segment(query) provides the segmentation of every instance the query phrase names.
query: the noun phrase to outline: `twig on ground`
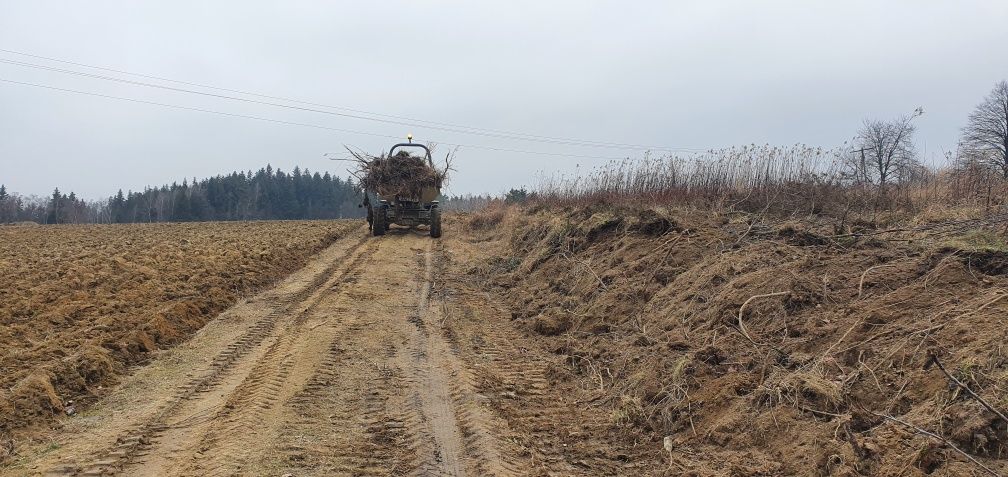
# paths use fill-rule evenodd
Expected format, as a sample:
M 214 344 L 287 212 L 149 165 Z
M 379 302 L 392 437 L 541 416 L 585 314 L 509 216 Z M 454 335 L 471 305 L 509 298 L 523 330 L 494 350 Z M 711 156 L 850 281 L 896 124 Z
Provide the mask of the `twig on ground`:
M 587 260 L 583 260 L 575 258 L 570 254 L 566 252 L 562 252 L 561 255 L 565 258 L 572 263 L 576 263 L 582 265 L 583 268 L 592 274 L 603 290 L 608 290 L 607 286 L 597 273 L 593 270 Z
M 965 391 L 988 410 L 998 416 L 1004 422 L 1008 423 L 1008 418 L 1006 418 L 1005 414 L 996 409 L 980 396 L 977 394 L 965 384 L 948 372 L 940 361 L 935 353 L 929 351 L 929 361 L 937 365 L 938 368 L 957 386 Z
M 841 234 L 829 236 L 826 238 L 834 238 L 859 237 L 879 235 L 889 233 L 904 232 L 914 230 L 907 228 L 896 228 L 894 229 L 889 229 L 878 231 Z
M 833 239 L 840 238 L 853 237 L 857 238 L 891 233 L 904 232 L 925 232 L 940 228 L 945 228 L 949 230 L 934 233 L 937 234 L 945 234 L 954 232 L 969 227 L 975 227 L 983 225 L 993 226 L 1003 222 L 1008 221 L 1008 214 L 1001 214 L 994 216 L 976 219 L 971 219 L 938 223 L 909 228 L 896 228 L 870 232 L 858 232 L 828 236 Z
M 740 244 L 743 239 L 751 232 L 753 228 L 756 224 L 756 220 L 751 220 L 748 226 L 748 227 L 744 233 L 739 236 L 735 243 L 735 245 L 736 245 Z M 761 215 L 760 219 L 762 222 L 762 217 Z
M 747 299 L 740 307 L 738 313 L 738 322 L 739 328 L 742 333 L 748 340 L 754 344 L 758 344 L 746 330 L 743 319 L 743 314 L 744 310 L 749 303 L 756 299 L 786 295 L 791 292 L 785 291 L 781 292 L 775 292 L 764 294 L 754 295 Z
M 821 360 L 828 356 L 832 350 L 846 339 L 853 329 L 862 323 L 863 319 L 859 318 L 853 325 L 851 325 L 838 341 L 831 345 L 821 356 L 820 360 Z
M 973 311 L 962 314 L 952 319 L 954 320 L 962 318 L 978 313 L 983 310 L 1008 296 L 1008 293 L 1001 293 L 994 298 L 987 302 L 982 305 Z
M 931 432 L 906 421 L 887 414 L 882 414 L 866 409 L 865 410 L 869 413 L 878 417 L 898 423 L 915 431 L 916 433 L 927 436 L 940 441 L 965 457 L 982 469 L 991 475 L 998 477 L 998 473 L 986 466 L 971 455 L 964 451 L 958 447 L 948 439 L 940 435 Z
M 755 346 L 768 346 L 778 353 L 782 356 L 786 356 L 788 354 L 772 344 L 757 342 L 748 332 L 745 327 L 743 317 L 744 310 L 749 303 L 756 299 L 787 295 L 790 291 L 783 291 L 757 295 L 752 296 L 748 299 L 740 306 L 738 314 L 738 324 L 739 330 L 747 340 L 751 342 Z
M 669 256 L 676 250 L 674 247 L 670 247 L 663 257 L 654 268 L 650 278 L 643 283 L 653 282 L 657 276 L 658 273 L 661 269 L 661 264 L 668 260 Z M 680 234 L 672 237 L 655 248 L 654 251 L 656 252 L 667 245 L 676 243 L 684 236 Z M 646 305 L 648 302 L 645 302 L 645 307 Z
M 882 264 L 873 266 L 868 268 L 864 272 L 861 276 L 858 289 L 858 299 L 862 298 L 863 287 L 865 279 L 868 273 L 875 269 L 889 267 L 895 264 L 890 263 L 888 264 Z

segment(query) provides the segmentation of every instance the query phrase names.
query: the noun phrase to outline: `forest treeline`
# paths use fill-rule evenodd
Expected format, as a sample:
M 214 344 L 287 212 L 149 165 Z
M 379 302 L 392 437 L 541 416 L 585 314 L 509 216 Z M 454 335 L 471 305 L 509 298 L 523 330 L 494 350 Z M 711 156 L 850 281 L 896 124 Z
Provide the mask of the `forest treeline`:
M 44 224 L 162 222 L 348 218 L 364 216 L 359 207 L 360 194 L 354 181 L 327 173 L 312 172 L 296 167 L 289 173 L 268 166 L 253 172 L 234 172 L 200 180 L 193 179 L 138 191 L 122 191 L 104 200 L 85 201 L 72 192 L 66 194 L 57 188 L 49 197 L 23 196 L 8 192 L 5 186 L 0 186 L 0 222 L 30 221 Z
M 24 222 L 28 221 L 44 224 L 166 222 L 256 220 L 295 220 L 347 218 L 362 218 L 365 211 L 359 207 L 361 196 L 359 186 L 353 179 L 295 168 L 289 173 L 267 166 L 255 172 L 234 172 L 201 180 L 193 179 L 138 191 L 121 191 L 105 199 L 87 201 L 72 192 L 64 193 L 57 188 L 48 197 L 24 196 L 9 192 L 5 185 L 0 185 L 0 223 Z M 448 209 L 469 210 L 483 206 L 490 201 L 491 196 L 466 196 L 441 197 L 442 207 Z

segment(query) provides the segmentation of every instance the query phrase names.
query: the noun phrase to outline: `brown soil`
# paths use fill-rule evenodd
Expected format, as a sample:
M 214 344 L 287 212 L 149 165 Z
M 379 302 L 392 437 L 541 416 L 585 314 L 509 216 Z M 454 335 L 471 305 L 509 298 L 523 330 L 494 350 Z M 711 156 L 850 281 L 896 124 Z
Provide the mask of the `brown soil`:
M 48 423 L 54 415 L 78 411 L 101 395 L 130 365 L 146 361 L 154 351 L 180 342 L 243 295 L 269 284 L 303 265 L 306 259 L 358 224 L 314 222 L 259 222 L 245 223 L 117 225 L 109 226 L 13 226 L 0 228 L 0 282 L 3 290 L 0 309 L 0 441 L 9 442 L 25 426 Z
M 1003 353 L 1008 279 L 999 271 L 1003 251 L 962 247 L 969 239 L 942 242 L 836 239 L 810 225 L 750 223 L 751 217 L 664 211 L 525 211 L 500 208 L 469 217 L 447 217 L 445 239 L 431 240 L 424 231 L 393 229 L 387 237 L 369 238 L 362 228 L 339 239 L 279 284 L 222 312 L 185 341 L 137 368 L 90 408 L 8 446 L 14 455 L 0 475 L 608 475 L 986 475 L 979 464 L 1002 476 L 1008 471 L 1006 425 L 946 378 L 928 356 L 933 353 L 950 372 L 1002 412 L 1008 405 L 1008 360 Z M 894 418 L 945 437 L 950 444 L 918 434 Z M 36 396 L 48 397 L 45 381 L 25 380 Z M 979 465 L 956 453 L 952 445 L 968 453 Z
M 608 421 L 599 431 L 617 435 L 631 461 L 636 450 L 650 455 L 640 464 L 655 475 L 1008 475 L 1008 424 L 954 384 L 929 360 L 932 353 L 952 374 L 1003 413 L 1008 410 L 1008 279 L 1002 265 L 1008 252 L 962 246 L 961 237 L 893 236 L 872 239 L 830 238 L 826 228 L 796 222 L 769 224 L 747 215 L 721 216 L 698 212 L 585 210 L 522 211 L 507 209 L 485 212 L 468 219 L 474 242 L 496 251 L 493 259 L 470 263 L 469 275 L 479 277 L 503 295 L 513 323 L 565 363 L 553 374 L 554 384 L 573 383 L 569 396 Z M 921 435 L 890 417 L 942 436 L 992 471 L 983 470 L 944 442 Z M 590 473 L 611 473 L 604 459 Z M 974 229 L 959 232 L 967 238 L 988 232 Z
M 17 456 L 0 474 L 109 475 L 483 475 L 520 474 L 500 453 L 492 416 L 484 410 L 482 397 L 474 391 L 472 372 L 443 332 L 446 314 L 444 243 L 431 240 L 425 232 L 396 229 L 383 238 L 370 238 L 362 230 L 334 243 L 303 268 L 276 286 L 223 312 L 183 344 L 165 352 L 127 378 L 88 411 L 62 421 L 59 430 L 35 432 L 35 442 L 16 445 Z

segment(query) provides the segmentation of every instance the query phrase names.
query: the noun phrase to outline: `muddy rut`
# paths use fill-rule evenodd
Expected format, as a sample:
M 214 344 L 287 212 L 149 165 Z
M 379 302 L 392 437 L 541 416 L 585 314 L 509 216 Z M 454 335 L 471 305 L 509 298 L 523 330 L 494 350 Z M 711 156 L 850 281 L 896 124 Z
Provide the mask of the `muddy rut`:
M 282 283 L 220 315 L 187 344 L 165 353 L 127 379 L 114 394 L 89 412 L 68 422 L 53 448 L 6 470 L 12 473 L 76 476 L 105 475 L 521 475 L 523 457 L 506 455 L 497 436 L 505 432 L 507 424 L 495 416 L 474 381 L 472 367 L 462 356 L 446 321 L 444 244 L 416 231 L 400 231 L 379 239 L 359 235 L 339 241 L 319 255 L 311 264 Z

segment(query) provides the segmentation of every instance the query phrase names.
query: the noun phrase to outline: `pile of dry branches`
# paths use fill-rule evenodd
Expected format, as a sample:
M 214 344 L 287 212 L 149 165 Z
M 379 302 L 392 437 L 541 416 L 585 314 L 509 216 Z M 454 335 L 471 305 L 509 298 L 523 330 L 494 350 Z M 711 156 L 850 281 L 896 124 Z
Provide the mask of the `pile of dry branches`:
M 384 196 L 394 196 L 416 198 L 420 197 L 424 189 L 430 188 L 439 189 L 447 183 L 449 168 L 447 164 L 444 170 L 439 170 L 428 163 L 425 157 L 411 155 L 405 151 L 401 151 L 391 157 L 384 153 L 380 156 L 372 156 L 361 152 L 349 150 L 358 165 L 353 173 L 364 190 L 375 191 Z

